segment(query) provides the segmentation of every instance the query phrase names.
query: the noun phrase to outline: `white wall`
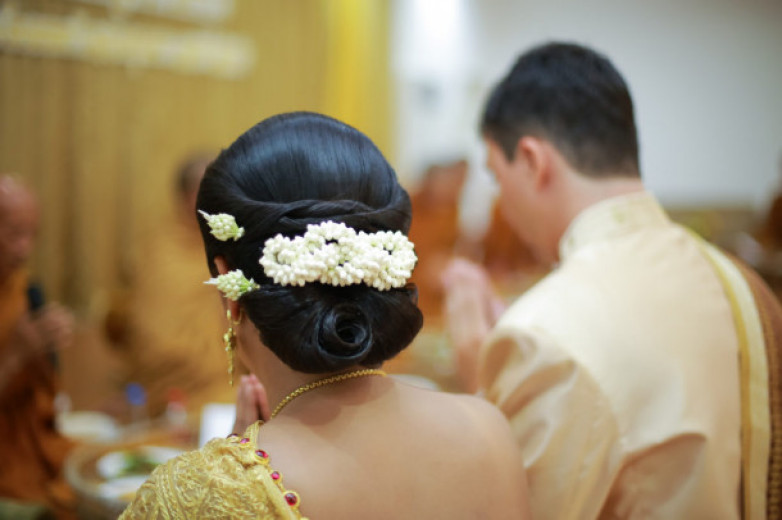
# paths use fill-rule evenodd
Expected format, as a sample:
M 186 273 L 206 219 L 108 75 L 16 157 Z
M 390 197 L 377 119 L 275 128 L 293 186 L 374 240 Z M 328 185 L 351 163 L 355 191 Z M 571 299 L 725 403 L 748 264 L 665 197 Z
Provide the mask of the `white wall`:
M 427 45 L 414 34 L 398 28 L 405 23 L 402 5 L 433 0 L 398 0 L 397 38 L 406 40 L 404 46 L 396 45 L 397 86 L 400 93 L 398 143 L 400 166 L 410 170 L 428 154 L 434 156 L 448 144 L 480 162 L 480 148 L 476 128 L 477 117 L 488 90 L 508 69 L 516 56 L 529 46 L 556 38 L 586 43 L 607 54 L 627 79 L 634 97 L 641 150 L 642 171 L 648 187 L 668 205 L 751 204 L 761 209 L 779 184 L 782 155 L 782 2 L 771 0 L 737 2 L 730 0 L 659 0 L 655 2 L 532 0 L 436 0 L 458 3 L 466 18 L 461 29 L 464 63 L 450 66 L 450 80 L 438 80 L 434 66 L 428 84 L 451 85 L 458 93 L 440 93 L 438 110 L 421 111 L 411 85 L 424 82 L 413 70 L 427 70 L 420 63 Z M 408 66 L 410 52 L 419 58 L 417 69 Z M 428 120 L 435 117 L 448 119 L 444 125 Z M 439 33 L 437 21 L 428 27 L 430 32 Z M 411 123 L 426 126 L 423 132 L 411 127 Z M 487 178 L 476 176 L 477 184 L 484 184 Z M 461 60 L 457 54 L 440 58 Z
M 471 9 L 471 0 L 398 0 L 394 3 L 395 9 L 393 67 L 398 99 L 397 134 L 399 144 L 396 158 L 398 167 L 403 176 L 414 178 L 431 163 L 463 154 L 476 138 L 470 130 L 472 122 L 467 119 L 471 113 L 463 108 L 472 99 L 464 85 L 474 76 L 473 52 L 475 47 L 472 35 L 475 25 L 475 14 Z
M 468 158 L 471 168 L 467 189 L 467 211 L 463 212 L 463 228 L 478 233 L 484 228 L 494 190 L 490 177 L 481 167 L 483 163 L 482 152 L 476 129 L 476 119 L 487 83 L 478 81 L 478 60 L 482 59 L 476 41 L 480 17 L 479 4 L 473 0 L 396 0 L 394 27 L 394 72 L 396 84 L 397 153 L 394 161 L 400 176 L 412 185 L 430 164 L 452 162 L 456 159 Z

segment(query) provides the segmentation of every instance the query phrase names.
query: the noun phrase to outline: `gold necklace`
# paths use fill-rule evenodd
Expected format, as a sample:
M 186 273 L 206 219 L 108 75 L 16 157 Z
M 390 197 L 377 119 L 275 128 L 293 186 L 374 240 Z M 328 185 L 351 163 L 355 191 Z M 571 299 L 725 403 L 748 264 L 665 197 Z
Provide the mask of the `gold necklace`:
M 279 403 L 271 414 L 269 419 L 273 418 L 281 412 L 283 408 L 296 398 L 307 392 L 316 388 L 330 384 L 339 382 L 350 379 L 366 376 L 375 375 L 386 376 L 385 371 L 378 369 L 362 369 L 325 378 L 308 383 L 299 387 L 289 394 Z

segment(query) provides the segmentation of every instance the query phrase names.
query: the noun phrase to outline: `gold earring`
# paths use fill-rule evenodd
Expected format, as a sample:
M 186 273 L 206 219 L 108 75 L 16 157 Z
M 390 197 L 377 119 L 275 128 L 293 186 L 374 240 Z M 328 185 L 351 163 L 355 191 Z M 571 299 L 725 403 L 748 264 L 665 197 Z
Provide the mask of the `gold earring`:
M 237 342 L 235 327 L 238 327 L 240 320 L 233 321 L 230 309 L 227 310 L 228 330 L 223 336 L 225 346 L 225 350 L 227 354 L 229 363 L 228 369 L 230 386 L 233 386 L 233 380 L 235 360 L 235 353 Z

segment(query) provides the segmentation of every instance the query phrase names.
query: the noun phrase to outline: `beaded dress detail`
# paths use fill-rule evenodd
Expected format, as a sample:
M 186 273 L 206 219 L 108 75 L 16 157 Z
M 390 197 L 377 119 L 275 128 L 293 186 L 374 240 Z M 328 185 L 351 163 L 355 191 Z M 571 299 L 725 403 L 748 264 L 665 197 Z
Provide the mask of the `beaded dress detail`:
M 132 502 L 120 517 L 121 520 L 138 519 L 171 519 L 190 518 L 231 519 L 308 520 L 299 513 L 300 499 L 297 492 L 284 488 L 282 474 L 271 466 L 271 456 L 257 446 L 257 437 L 261 422 L 256 422 L 248 428 L 242 436 L 232 435 L 225 439 L 213 439 L 201 449 L 183 454 L 158 467 L 141 487 Z

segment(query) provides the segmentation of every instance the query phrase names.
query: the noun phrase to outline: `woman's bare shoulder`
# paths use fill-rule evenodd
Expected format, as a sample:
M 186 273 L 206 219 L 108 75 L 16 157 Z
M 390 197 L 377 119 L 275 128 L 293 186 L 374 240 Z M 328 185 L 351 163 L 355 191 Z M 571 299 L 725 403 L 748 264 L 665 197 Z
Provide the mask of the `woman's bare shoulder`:
M 481 397 L 467 394 L 457 394 L 410 388 L 403 391 L 402 409 L 407 408 L 406 414 L 411 424 L 415 422 L 420 433 L 417 437 L 420 442 L 427 438 L 442 449 L 446 449 L 451 443 L 463 446 L 460 450 L 464 457 L 486 457 L 488 451 L 512 451 L 514 455 L 520 453 L 514 441 L 508 422 L 500 411 L 493 405 Z
M 462 394 L 421 390 L 412 398 L 423 406 L 430 407 L 439 419 L 447 421 L 453 420 L 466 421 L 477 426 L 481 426 L 481 430 L 488 433 L 495 430 L 500 434 L 506 434 L 510 431 L 507 421 L 502 413 L 492 404 L 481 397 L 470 394 Z
M 433 452 L 459 453 L 458 462 L 454 461 L 454 468 L 457 472 L 466 467 L 468 472 L 489 476 L 493 485 L 473 487 L 472 493 L 482 495 L 481 504 L 495 504 L 500 511 L 515 512 L 509 518 L 528 518 L 527 481 L 520 449 L 515 440 L 509 423 L 499 409 L 481 397 L 465 394 L 433 393 L 424 400 L 424 406 L 431 407 L 430 433 L 424 441 Z

